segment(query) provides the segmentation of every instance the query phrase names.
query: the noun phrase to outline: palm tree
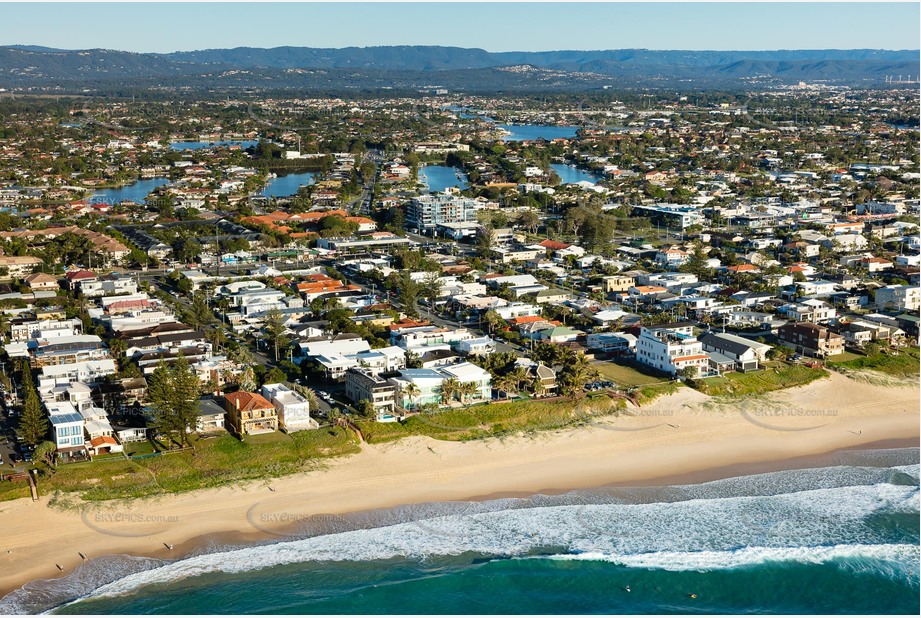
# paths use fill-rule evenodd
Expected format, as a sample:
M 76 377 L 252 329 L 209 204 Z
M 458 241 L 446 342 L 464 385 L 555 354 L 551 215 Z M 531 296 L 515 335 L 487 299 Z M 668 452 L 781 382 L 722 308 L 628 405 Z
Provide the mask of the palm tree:
M 498 390 L 504 393 L 506 398 L 508 398 L 509 394 L 513 387 L 513 380 L 510 375 L 507 374 L 496 377 L 493 381 L 493 386 Z
M 542 396 L 546 391 L 546 389 L 540 377 L 536 375 L 531 379 L 531 388 L 535 396 L 538 397 Z
M 442 381 L 441 388 L 442 403 L 448 403 L 459 393 L 460 387 L 460 383 L 456 378 L 450 377 Z
M 466 405 L 467 398 L 475 394 L 479 391 L 479 385 L 474 382 L 461 382 L 458 387 L 458 392 L 462 405 Z
M 216 353 L 219 353 L 223 344 L 228 340 L 222 328 L 221 327 L 211 328 L 210 337 L 211 342 L 214 347 Z
M 487 310 L 483 316 L 483 321 L 487 325 L 488 333 L 491 334 L 495 331 L 496 326 L 503 320 L 496 311 L 492 310 Z
M 411 409 L 415 409 L 415 401 L 417 397 L 421 394 L 420 388 L 415 383 L 409 382 L 402 389 L 403 392 L 406 398 L 409 399 Z
M 525 383 L 529 378 L 529 371 L 520 365 L 509 373 L 509 376 L 513 382 L 516 392 L 520 392 L 523 383 Z
M 110 340 L 108 345 L 110 354 L 119 363 L 119 367 L 122 367 L 123 358 L 126 351 L 125 341 L 119 338 L 114 338 Z
M 592 366 L 584 354 L 580 353 L 562 369 L 562 385 L 567 394 L 574 395 L 582 390 L 584 384 L 588 382 L 599 374 Z

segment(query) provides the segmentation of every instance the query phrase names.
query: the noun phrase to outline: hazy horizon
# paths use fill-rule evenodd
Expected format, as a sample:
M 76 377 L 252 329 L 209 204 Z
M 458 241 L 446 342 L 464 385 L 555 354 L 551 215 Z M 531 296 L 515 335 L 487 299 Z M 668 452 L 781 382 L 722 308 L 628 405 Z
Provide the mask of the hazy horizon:
M 483 2 L 361 3 L 268 3 L 217 2 L 211 3 L 55 3 L 53 10 L 41 3 L 3 3 L 0 45 L 40 46 L 65 50 L 107 49 L 143 53 L 166 53 L 209 49 L 299 47 L 339 49 L 352 47 L 435 46 L 480 49 L 495 53 L 549 51 L 600 51 L 630 49 L 665 51 L 774 51 L 875 49 L 900 51 L 921 49 L 921 4 L 914 2 L 781 2 L 713 2 L 487 3 Z
M 287 48 L 328 49 L 332 50 L 407 47 L 428 47 L 457 49 L 480 50 L 490 53 L 549 53 L 582 52 L 634 51 L 679 52 L 685 51 L 696 53 L 715 52 L 720 53 L 735 52 L 746 53 L 795 51 L 879 51 L 896 52 L 921 51 L 921 46 L 913 48 L 876 48 L 872 47 L 806 48 L 723 49 L 703 49 L 616 47 L 595 49 L 580 48 L 526 50 L 504 50 L 500 51 L 480 48 L 451 45 L 416 44 L 368 45 L 349 45 L 338 47 L 318 47 L 306 45 L 283 45 L 268 47 L 248 45 L 238 45 L 230 47 L 205 47 L 192 49 L 174 50 L 170 52 L 137 51 L 108 47 L 58 48 L 28 43 L 2 43 L 0 47 L 41 48 L 49 52 L 74 52 L 100 50 L 144 54 L 168 55 L 174 53 L 183 53 L 230 49 L 255 49 L 266 50 Z

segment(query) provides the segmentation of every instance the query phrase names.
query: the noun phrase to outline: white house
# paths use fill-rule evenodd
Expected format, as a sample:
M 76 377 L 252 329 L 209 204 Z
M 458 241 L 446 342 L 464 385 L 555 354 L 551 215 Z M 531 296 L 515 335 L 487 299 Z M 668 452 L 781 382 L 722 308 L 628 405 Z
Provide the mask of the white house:
M 491 376 L 489 372 L 469 362 L 465 362 L 456 364 L 445 366 L 435 370 L 442 374 L 445 378 L 454 378 L 461 383 L 472 383 L 476 384 L 477 388 L 476 392 L 470 397 L 470 400 L 487 400 L 491 399 Z
M 798 322 L 824 323 L 838 316 L 835 308 L 820 300 L 814 299 L 808 299 L 801 303 L 785 306 L 783 309 L 788 317 Z
M 618 332 L 589 333 L 586 338 L 586 347 L 590 350 L 597 350 L 610 353 L 635 353 L 636 349 L 637 339 L 634 335 L 628 333 Z
M 280 383 L 264 384 L 260 393 L 274 405 L 279 415 L 279 419 L 286 431 L 291 432 L 318 427 L 318 423 L 310 417 L 310 408 L 309 401 L 298 393 Z
M 898 285 L 891 285 L 877 289 L 875 293 L 875 302 L 878 307 L 884 307 L 891 306 L 904 311 L 918 311 L 921 306 L 921 288 L 916 286 Z
M 456 343 L 453 347 L 456 351 L 469 355 L 483 355 L 492 353 L 495 349 L 495 343 L 489 336 L 480 337 L 463 340 Z
M 705 351 L 720 354 L 735 361 L 736 369 L 743 370 L 756 370 L 759 366 L 759 362 L 764 361 L 771 346 L 734 335 L 725 333 L 707 333 L 699 337 Z
M 663 372 L 674 375 L 689 367 L 693 368 L 698 376 L 707 372 L 709 356 L 703 352 L 702 343 L 696 339 L 693 335 L 681 333 L 666 327 L 652 328 L 641 327 L 641 332 L 636 344 L 636 359 L 640 362 Z
M 45 404 L 49 417 L 55 444 L 58 450 L 80 449 L 84 448 L 84 419 L 69 402 L 54 402 Z

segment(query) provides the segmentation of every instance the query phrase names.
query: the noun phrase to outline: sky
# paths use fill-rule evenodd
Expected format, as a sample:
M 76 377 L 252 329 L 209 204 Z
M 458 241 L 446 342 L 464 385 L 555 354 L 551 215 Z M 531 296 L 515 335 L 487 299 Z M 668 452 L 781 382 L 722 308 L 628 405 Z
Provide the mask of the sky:
M 298 46 L 333 47 L 392 45 L 435 45 L 480 48 L 490 51 L 596 50 L 629 48 L 707 50 L 847 49 L 865 48 L 914 49 L 921 47 L 921 5 L 917 2 L 710 2 L 600 2 L 578 3 L 546 2 L 468 3 L 429 2 L 407 3 L 238 3 L 234 2 L 194 3 L 0 3 L 0 45 L 20 44 L 69 49 L 105 48 L 139 52 L 164 52 L 213 48 Z

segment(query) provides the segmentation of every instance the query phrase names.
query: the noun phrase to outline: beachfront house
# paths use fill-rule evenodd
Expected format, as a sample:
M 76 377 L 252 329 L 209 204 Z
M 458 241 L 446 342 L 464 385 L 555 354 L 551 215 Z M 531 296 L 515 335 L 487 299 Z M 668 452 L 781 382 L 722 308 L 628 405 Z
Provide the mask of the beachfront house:
M 370 402 L 375 412 L 376 419 L 380 422 L 395 421 L 397 417 L 393 414 L 396 401 L 396 386 L 390 381 L 366 369 L 352 368 L 345 373 L 345 395 L 356 404 L 364 400 Z
M 805 323 L 789 323 L 780 327 L 777 334 L 778 340 L 781 344 L 793 348 L 796 352 L 815 357 L 826 357 L 844 352 L 844 338 L 819 324 Z
M 241 435 L 250 434 L 270 433 L 278 430 L 279 424 L 278 414 L 274 405 L 259 394 L 242 391 L 238 391 L 225 395 L 225 406 L 231 426 L 235 432 Z
M 694 335 L 685 333 L 678 329 L 670 329 L 666 327 L 641 327 L 640 335 L 636 343 L 636 360 L 657 370 L 672 375 L 676 375 L 686 368 L 691 367 L 697 377 L 708 372 L 709 356 L 703 352 L 702 344 Z
M 740 371 L 757 370 L 762 362 L 766 359 L 767 352 L 771 349 L 770 345 L 764 344 L 738 336 L 726 333 L 707 333 L 698 337 L 707 353 L 722 355 L 732 360 L 734 364 L 734 368 Z
M 273 404 L 278 412 L 280 423 L 289 433 L 300 430 L 318 428 L 318 423 L 310 417 L 310 404 L 306 398 L 281 383 L 263 385 L 261 394 Z

